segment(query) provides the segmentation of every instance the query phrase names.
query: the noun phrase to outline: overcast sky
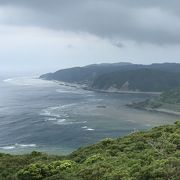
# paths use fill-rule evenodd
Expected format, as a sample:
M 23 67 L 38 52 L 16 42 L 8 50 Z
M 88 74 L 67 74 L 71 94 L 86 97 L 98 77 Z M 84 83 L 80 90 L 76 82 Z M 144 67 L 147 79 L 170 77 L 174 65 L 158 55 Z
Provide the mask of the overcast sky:
M 0 0 L 0 72 L 26 71 L 31 72 L 31 71 L 40 73 L 75 66 L 80 66 L 88 64 L 106 62 L 108 63 L 126 61 L 134 63 L 140 63 L 147 64 L 161 62 L 176 62 L 180 63 L 180 13 L 179 9 L 180 5 L 180 0 L 121 0 Z

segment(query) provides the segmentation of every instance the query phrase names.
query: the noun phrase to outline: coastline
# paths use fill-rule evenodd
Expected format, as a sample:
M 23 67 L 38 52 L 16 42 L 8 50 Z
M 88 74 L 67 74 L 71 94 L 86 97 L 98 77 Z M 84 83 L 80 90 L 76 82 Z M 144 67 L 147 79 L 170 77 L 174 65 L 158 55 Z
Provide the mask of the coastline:
M 139 102 L 139 103 L 140 104 L 136 103 L 132 103 L 125 105 L 131 108 L 137 109 L 141 110 L 154 112 L 158 113 L 162 113 L 172 115 L 180 117 L 178 116 L 180 116 L 180 112 L 167 109 L 159 108 L 150 108 L 141 106 L 141 104 L 140 103 L 144 103 L 143 102 Z
M 69 83 L 61 81 L 53 80 L 52 81 L 60 85 L 75 88 L 82 89 L 87 91 L 91 91 L 101 93 L 110 93 L 127 94 L 137 94 L 154 95 L 159 96 L 163 92 L 151 92 L 135 91 L 126 91 L 115 89 L 105 90 L 92 88 L 88 86 L 85 84 Z M 136 107 L 138 106 L 133 106 L 138 103 L 130 103 L 132 104 L 127 104 L 127 106 L 133 108 L 141 110 L 149 111 L 154 112 L 167 114 L 176 116 L 180 116 L 180 112 L 175 111 L 167 109 L 155 108 L 147 108 L 142 106 Z M 46 80 L 45 78 L 44 80 Z M 51 81 L 50 79 L 49 81 Z
M 155 95 L 159 95 L 163 92 L 153 92 L 137 91 L 126 90 L 110 89 L 106 90 L 102 89 L 98 89 L 92 88 L 85 84 L 70 83 L 61 81 L 53 80 L 52 81 L 60 85 L 70 87 L 81 89 L 89 91 L 92 91 L 102 93 L 112 93 L 127 94 L 144 94 Z M 47 79 L 42 79 L 45 80 Z M 52 80 L 47 80 L 50 81 Z
M 123 90 L 117 90 L 119 89 L 115 90 L 106 90 L 98 89 L 88 88 L 84 90 L 89 90 L 97 92 L 106 93 L 112 93 L 127 94 L 144 94 L 155 95 L 159 95 L 162 93 L 160 92 L 151 92 L 137 91 L 133 91 L 127 90 L 129 91 Z
M 162 113 L 170 114 L 171 115 L 180 116 L 180 112 L 170 110 L 166 109 L 156 108 L 158 109 L 148 108 L 143 108 L 148 111 L 152 111 Z

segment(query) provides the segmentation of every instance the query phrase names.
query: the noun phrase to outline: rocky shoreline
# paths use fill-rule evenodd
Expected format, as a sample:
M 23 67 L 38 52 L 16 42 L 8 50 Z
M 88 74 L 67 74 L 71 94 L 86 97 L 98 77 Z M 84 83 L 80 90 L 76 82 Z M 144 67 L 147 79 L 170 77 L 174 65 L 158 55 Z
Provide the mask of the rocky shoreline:
M 147 106 L 149 102 L 149 100 L 146 100 L 146 101 L 135 103 L 131 103 L 126 105 L 126 106 L 137 109 L 142 110 L 154 112 L 161 113 L 163 113 L 171 115 L 180 116 L 180 112 L 167 109 L 162 108 L 158 107 L 160 108 L 153 108 L 147 107 Z

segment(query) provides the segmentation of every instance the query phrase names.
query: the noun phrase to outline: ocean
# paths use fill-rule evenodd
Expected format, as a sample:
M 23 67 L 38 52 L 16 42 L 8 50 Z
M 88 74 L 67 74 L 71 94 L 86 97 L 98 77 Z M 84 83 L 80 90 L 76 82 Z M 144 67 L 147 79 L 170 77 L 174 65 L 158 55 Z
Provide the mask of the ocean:
M 108 137 L 114 138 L 125 135 L 140 130 L 146 130 L 156 126 L 175 122 L 179 118 L 176 116 L 160 113 L 152 112 L 130 108 L 126 106 L 127 103 L 142 101 L 152 96 L 153 95 L 137 94 L 129 94 L 105 93 L 89 91 L 78 88 L 61 85 L 55 82 L 41 80 L 36 77 L 16 77 L 7 79 L 1 78 L 0 81 L 0 152 L 16 154 L 28 153 L 35 150 L 52 154 L 67 154 L 75 150 L 80 147 L 89 145 Z

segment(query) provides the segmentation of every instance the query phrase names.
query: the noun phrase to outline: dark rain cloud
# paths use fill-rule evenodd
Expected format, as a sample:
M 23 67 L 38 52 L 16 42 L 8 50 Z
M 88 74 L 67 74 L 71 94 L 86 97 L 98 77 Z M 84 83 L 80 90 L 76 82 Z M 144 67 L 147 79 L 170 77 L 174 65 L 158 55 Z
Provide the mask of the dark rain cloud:
M 180 12 L 179 14 L 180 1 L 176 0 L 124 0 L 0 0 L 0 8 L 12 8 L 16 10 L 5 18 L 5 23 L 13 25 L 19 25 L 34 26 L 56 30 L 70 31 L 80 33 L 82 32 L 96 35 L 102 38 L 106 38 L 118 42 L 116 46 L 123 47 L 122 41 L 126 40 L 133 41 L 140 43 L 151 43 L 160 45 L 179 44 L 180 42 Z

